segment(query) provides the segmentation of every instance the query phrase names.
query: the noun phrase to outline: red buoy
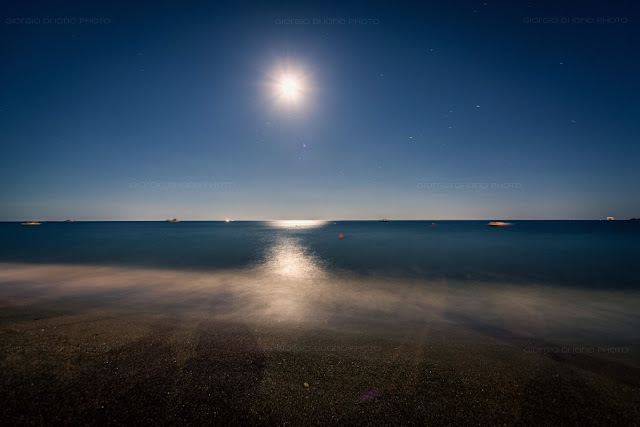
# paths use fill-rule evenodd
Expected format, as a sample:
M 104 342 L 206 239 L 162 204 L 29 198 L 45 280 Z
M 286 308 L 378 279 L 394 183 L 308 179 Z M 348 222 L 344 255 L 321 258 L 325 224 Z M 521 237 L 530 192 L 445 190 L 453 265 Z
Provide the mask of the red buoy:
M 339 234 L 339 239 L 343 239 L 343 234 Z

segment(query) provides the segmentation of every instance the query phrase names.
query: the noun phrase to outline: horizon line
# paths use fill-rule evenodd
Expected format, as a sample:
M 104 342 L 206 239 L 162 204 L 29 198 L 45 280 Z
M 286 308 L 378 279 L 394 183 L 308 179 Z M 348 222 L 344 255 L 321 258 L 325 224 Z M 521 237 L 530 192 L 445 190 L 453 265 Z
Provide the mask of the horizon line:
M 440 219 L 436 218 L 422 219 L 391 219 L 387 218 L 365 219 L 240 219 L 236 220 L 232 219 L 190 219 L 178 220 L 178 222 L 262 222 L 285 221 L 322 221 L 326 222 L 337 221 L 380 221 L 384 219 L 388 222 L 425 221 L 607 221 L 607 218 L 597 218 L 583 219 L 567 218 L 545 219 L 521 219 L 492 217 L 494 218 L 456 219 Z M 71 221 L 76 222 L 169 222 L 168 220 L 146 219 L 78 219 Z M 19 219 L 21 220 L 0 220 L 0 223 L 26 222 L 31 220 Z M 40 222 L 64 222 L 68 220 L 63 219 L 61 220 L 34 220 Z M 624 221 L 633 220 L 637 218 L 627 218 L 623 219 L 613 219 L 619 221 Z

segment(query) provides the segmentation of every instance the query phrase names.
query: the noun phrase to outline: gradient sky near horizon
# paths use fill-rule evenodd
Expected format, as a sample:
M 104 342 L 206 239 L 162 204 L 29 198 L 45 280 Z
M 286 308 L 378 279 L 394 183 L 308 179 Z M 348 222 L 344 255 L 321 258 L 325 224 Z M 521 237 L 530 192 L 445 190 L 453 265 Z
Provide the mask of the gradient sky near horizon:
M 0 70 L 0 220 L 50 219 L 106 220 L 219 219 L 585 219 L 640 217 L 640 107 L 638 6 L 628 2 L 479 1 L 452 2 L 324 1 L 315 4 L 269 2 L 4 2 L 0 8 L 2 66 Z M 285 73 L 300 81 L 300 94 L 293 102 L 280 96 L 279 82 Z

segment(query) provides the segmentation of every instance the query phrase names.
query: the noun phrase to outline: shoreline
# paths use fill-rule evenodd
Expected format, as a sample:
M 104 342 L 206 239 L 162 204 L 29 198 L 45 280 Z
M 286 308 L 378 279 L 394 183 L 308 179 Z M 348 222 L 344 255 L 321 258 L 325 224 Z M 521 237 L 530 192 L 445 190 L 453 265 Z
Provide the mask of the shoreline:
M 2 264 L 0 279 L 0 390 L 4 404 L 0 412 L 1 424 L 221 424 L 302 425 L 525 424 L 635 425 L 640 417 L 640 362 L 635 293 L 508 287 L 477 283 L 424 283 L 377 280 L 333 282 L 335 277 L 322 275 L 309 266 L 302 276 L 286 277 L 267 268 L 248 274 L 225 272 L 218 274 L 93 266 Z

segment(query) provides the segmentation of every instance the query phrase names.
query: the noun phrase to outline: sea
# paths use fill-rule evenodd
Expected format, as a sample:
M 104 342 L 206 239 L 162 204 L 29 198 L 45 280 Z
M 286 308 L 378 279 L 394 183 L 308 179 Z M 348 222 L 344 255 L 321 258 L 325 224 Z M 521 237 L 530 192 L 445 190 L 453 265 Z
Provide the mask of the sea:
M 640 221 L 511 221 L 511 226 L 493 227 L 486 221 L 356 221 L 284 220 L 278 221 L 88 222 L 56 222 L 24 227 L 18 223 L 0 223 L 0 309 L 34 308 L 74 310 L 125 310 L 133 314 L 151 313 L 214 318 L 219 320 L 257 324 L 362 331 L 403 331 L 420 328 L 479 331 L 486 336 L 516 337 L 523 342 L 532 339 L 636 350 L 640 337 Z
M 509 227 L 492 227 L 485 221 L 309 221 L 252 221 L 114 222 L 43 223 L 39 226 L 25 226 L 10 222 L 0 223 L 0 258 L 1 262 L 44 264 L 85 264 L 185 270 L 205 272 L 231 269 L 238 270 L 255 268 L 266 263 L 284 250 L 293 252 L 300 262 L 310 261 L 319 269 L 337 274 L 432 280 L 437 279 L 502 282 L 525 285 L 540 284 L 601 289 L 619 289 L 638 290 L 640 283 L 640 221 L 512 221 Z

